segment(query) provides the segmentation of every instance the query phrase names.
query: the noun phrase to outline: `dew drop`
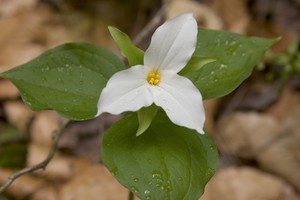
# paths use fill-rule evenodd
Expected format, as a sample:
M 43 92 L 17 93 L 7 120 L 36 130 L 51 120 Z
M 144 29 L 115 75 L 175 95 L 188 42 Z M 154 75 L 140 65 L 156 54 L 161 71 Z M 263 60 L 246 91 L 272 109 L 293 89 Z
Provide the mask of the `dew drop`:
M 116 167 L 112 169 L 111 172 L 114 177 L 117 173 L 118 171 L 118 168 Z
M 221 64 L 220 67 L 222 68 L 226 68 L 227 66 L 223 64 Z
M 158 183 L 154 186 L 159 187 L 163 186 L 162 185 L 161 183 Z
M 232 41 L 230 44 L 231 46 L 232 44 L 232 46 L 236 44 L 236 41 Z
M 145 194 L 149 194 L 151 192 L 149 190 L 145 190 L 144 193 Z
M 132 186 L 131 189 L 133 192 L 138 193 L 138 191 L 139 191 L 137 187 Z
M 135 181 L 133 182 L 138 182 L 140 180 L 137 178 L 132 179 Z

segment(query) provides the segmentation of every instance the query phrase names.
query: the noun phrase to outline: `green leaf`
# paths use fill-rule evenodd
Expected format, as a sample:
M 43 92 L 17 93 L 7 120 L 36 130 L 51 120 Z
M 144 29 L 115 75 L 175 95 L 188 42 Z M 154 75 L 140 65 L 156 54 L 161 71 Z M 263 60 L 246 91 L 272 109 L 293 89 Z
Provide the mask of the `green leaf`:
M 151 123 L 157 112 L 158 108 L 157 106 L 153 104 L 154 105 L 148 106 L 150 107 L 145 107 L 139 110 L 137 114 L 139 123 L 139 125 L 138 129 L 136 133 L 136 136 L 138 136 L 145 132 L 149 127 Z
M 105 86 L 109 78 L 115 73 L 125 68 L 124 64 L 113 54 L 104 48 L 94 45 L 86 43 L 67 43 L 47 51 L 37 58 L 25 64 L 15 68 L 0 75 L 0 76 L 10 80 L 15 84 L 20 91 L 23 99 L 31 109 L 36 110 L 53 109 L 57 111 L 61 114 L 73 120 L 81 120 L 93 118 L 97 112 L 97 104 L 100 93 Z
M 26 162 L 27 153 L 27 149 L 26 138 L 24 134 L 20 133 L 16 128 L 9 126 L 3 126 L 5 127 L 0 127 L 0 167 L 19 169 L 24 167 Z
M 140 49 L 135 46 L 127 35 L 118 29 L 114 27 L 109 27 L 109 30 L 113 38 L 121 52 L 123 56 L 125 56 L 128 60 L 130 66 L 138 65 L 139 64 L 143 64 L 143 62 L 144 52 Z
M 117 179 L 122 184 L 142 199 L 174 199 L 191 200 L 198 199 L 201 195 L 207 182 L 212 176 L 215 171 L 217 163 L 217 151 L 211 140 L 205 135 L 201 135 L 193 130 L 175 125 L 168 119 L 164 112 L 158 112 L 150 127 L 141 135 L 137 137 L 135 134 L 139 124 L 136 115 L 132 115 L 114 124 L 104 136 L 103 155 L 103 161 L 107 167 Z
M 214 59 L 203 57 L 193 56 L 187 64 L 179 73 L 181 75 L 185 75 L 189 73 L 194 72 L 199 70 L 204 66 L 209 63 L 211 63 L 215 61 Z
M 228 94 L 241 84 L 251 73 L 254 66 L 259 63 L 265 52 L 271 45 L 278 41 L 277 39 L 265 39 L 254 37 L 249 37 L 243 36 L 233 33 L 223 31 L 199 29 L 198 36 L 197 46 L 193 56 L 210 58 L 216 61 L 208 64 L 207 64 L 195 72 L 192 72 L 186 75 L 195 85 L 200 91 L 204 99 L 216 98 Z

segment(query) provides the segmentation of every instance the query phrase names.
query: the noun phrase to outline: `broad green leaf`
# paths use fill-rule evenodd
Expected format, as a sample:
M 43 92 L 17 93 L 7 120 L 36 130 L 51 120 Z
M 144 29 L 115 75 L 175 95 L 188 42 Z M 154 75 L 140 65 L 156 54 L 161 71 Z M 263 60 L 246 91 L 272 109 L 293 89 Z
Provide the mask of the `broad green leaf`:
M 203 57 L 193 56 L 187 64 L 179 73 L 179 74 L 184 76 L 185 75 L 199 70 L 204 66 L 209 63 L 215 62 L 215 60 L 210 58 Z
M 116 72 L 125 68 L 122 62 L 113 54 L 104 48 L 94 45 L 86 43 L 67 43 L 47 51 L 37 58 L 25 64 L 3 73 L 0 76 L 10 80 L 15 84 L 20 91 L 23 99 L 33 110 L 53 109 L 57 111 L 61 114 L 71 119 L 78 120 L 93 118 L 97 112 L 97 104 L 100 93 L 105 86 L 109 78 Z
M 143 64 L 143 62 L 144 52 L 140 49 L 135 46 L 127 35 L 118 29 L 114 27 L 109 27 L 109 30 L 113 38 L 121 52 L 123 56 L 125 56 L 128 60 L 130 66 L 138 65 L 139 64 Z
M 197 46 L 193 56 L 206 57 L 216 61 L 208 64 L 207 64 L 195 72 L 192 72 L 186 75 L 195 85 L 200 91 L 204 99 L 216 98 L 228 94 L 241 84 L 241 82 L 247 78 L 251 73 L 254 66 L 259 63 L 265 52 L 269 47 L 277 41 L 276 39 L 265 39 L 254 37 L 249 37 L 243 36 L 233 33 L 223 31 L 199 29 L 198 35 Z
M 138 127 L 138 120 L 136 114 L 123 119 L 113 125 L 105 135 L 103 143 L 103 159 L 104 163 L 121 184 L 122 184 L 142 199 L 168 199 L 195 200 L 199 198 L 203 192 L 205 185 L 215 172 L 217 161 L 217 152 L 215 147 L 210 139 L 206 135 L 202 135 L 193 130 L 175 125 L 167 118 L 164 112 L 158 112 L 155 118 L 148 129 L 141 135 L 137 137 L 135 133 Z
M 138 136 L 145 132 L 149 127 L 151 123 L 157 112 L 158 108 L 157 106 L 153 104 L 154 105 L 148 106 L 150 107 L 145 107 L 139 110 L 137 113 L 139 124 L 139 126 L 136 133 L 136 136 Z

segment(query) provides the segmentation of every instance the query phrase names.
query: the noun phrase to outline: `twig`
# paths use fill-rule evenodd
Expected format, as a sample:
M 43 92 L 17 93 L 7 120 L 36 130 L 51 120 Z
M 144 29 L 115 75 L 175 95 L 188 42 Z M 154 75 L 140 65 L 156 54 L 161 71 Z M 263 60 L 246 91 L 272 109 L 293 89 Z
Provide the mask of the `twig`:
M 152 19 L 138 34 L 134 39 L 133 42 L 134 44 L 138 44 L 149 35 L 149 33 L 153 30 L 158 26 L 162 19 L 164 14 L 165 14 L 165 9 L 167 5 L 168 4 L 164 4 L 155 15 Z
M 16 179 L 24 175 L 35 171 L 39 169 L 41 169 L 45 170 L 45 169 L 54 156 L 57 149 L 58 143 L 60 138 L 62 134 L 64 129 L 68 123 L 70 121 L 65 121 L 58 130 L 54 132 L 53 138 L 53 142 L 50 150 L 47 157 L 46 156 L 45 160 L 37 164 L 30 167 L 25 168 L 17 172 L 10 176 L 4 184 L 4 185 L 0 187 L 0 193 L 4 192 Z

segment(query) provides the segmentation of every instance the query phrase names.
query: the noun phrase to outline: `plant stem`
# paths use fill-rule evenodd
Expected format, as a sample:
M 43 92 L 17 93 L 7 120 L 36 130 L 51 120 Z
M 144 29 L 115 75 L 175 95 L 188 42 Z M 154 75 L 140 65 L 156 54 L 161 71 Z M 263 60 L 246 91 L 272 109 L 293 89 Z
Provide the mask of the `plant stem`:
M 0 193 L 4 192 L 15 180 L 24 175 L 30 173 L 39 169 L 45 169 L 48 164 L 52 159 L 54 156 L 57 149 L 58 142 L 62 134 L 65 127 L 67 126 L 68 122 L 69 121 L 67 121 L 63 123 L 59 129 L 60 130 L 55 131 L 54 135 L 53 136 L 53 142 L 50 150 L 47 157 L 46 156 L 45 160 L 40 163 L 37 164 L 30 167 L 25 168 L 17 172 L 10 176 L 4 184 L 0 188 Z
M 130 191 L 129 190 L 128 200 L 134 200 L 134 194 Z

